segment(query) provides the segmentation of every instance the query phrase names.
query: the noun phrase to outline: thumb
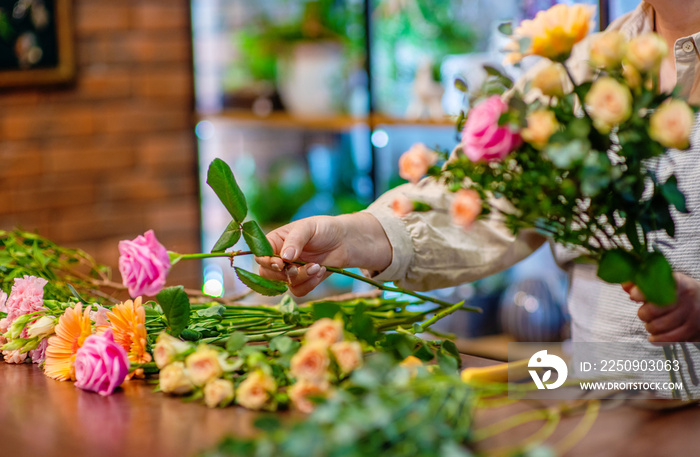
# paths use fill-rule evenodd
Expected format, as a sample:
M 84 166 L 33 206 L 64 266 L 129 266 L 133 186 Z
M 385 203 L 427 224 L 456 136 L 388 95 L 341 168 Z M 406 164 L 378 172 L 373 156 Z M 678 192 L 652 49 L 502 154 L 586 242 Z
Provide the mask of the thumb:
M 293 261 L 297 260 L 303 251 L 305 246 L 312 239 L 315 229 L 314 224 L 308 220 L 302 220 L 294 224 L 284 241 L 281 251 L 281 258 L 287 261 Z

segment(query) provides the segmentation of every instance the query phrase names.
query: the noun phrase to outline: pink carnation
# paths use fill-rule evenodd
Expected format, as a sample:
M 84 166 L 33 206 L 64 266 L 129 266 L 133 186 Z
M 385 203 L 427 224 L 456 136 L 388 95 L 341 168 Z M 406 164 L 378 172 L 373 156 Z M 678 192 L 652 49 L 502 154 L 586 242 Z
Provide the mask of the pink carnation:
M 46 309 L 43 305 L 44 286 L 49 282 L 45 279 L 26 275 L 22 278 L 15 278 L 10 294 L 5 303 L 5 307 L 7 314 L 7 319 L 2 325 L 8 327 L 17 317 L 35 312 L 41 310 Z M 26 328 L 21 335 L 26 337 Z
M 501 160 L 520 145 L 522 141 L 519 133 L 512 131 L 507 125 L 498 126 L 499 117 L 508 110 L 508 106 L 498 95 L 494 95 L 476 105 L 470 112 L 462 134 L 462 150 L 469 159 L 475 162 L 480 161 L 494 161 Z
M 133 297 L 144 295 L 155 295 L 163 289 L 171 264 L 167 251 L 163 245 L 158 242 L 153 231 L 149 230 L 143 236 L 139 235 L 133 241 L 123 240 L 119 242 L 120 257 L 119 262 L 119 270 L 122 276 L 123 284 L 128 288 L 129 294 Z
M 21 349 L 17 349 L 12 351 L 2 351 L 2 354 L 6 363 L 15 364 L 19 364 L 24 363 L 28 353 L 21 353 Z
M 86 338 L 82 346 L 76 353 L 75 365 L 76 387 L 97 393 L 104 396 L 111 395 L 116 388 L 123 383 L 129 372 L 129 362 L 127 353 L 120 345 L 114 342 L 112 330 L 108 329 L 105 333 L 91 335 Z
M 6 305 L 7 295 L 4 291 L 0 290 L 0 312 L 5 312 L 6 314 L 7 310 Z
M 37 348 L 28 352 L 28 354 L 32 361 L 32 363 L 39 364 L 44 362 L 46 358 L 46 350 L 48 346 L 48 338 L 43 338 L 39 343 Z

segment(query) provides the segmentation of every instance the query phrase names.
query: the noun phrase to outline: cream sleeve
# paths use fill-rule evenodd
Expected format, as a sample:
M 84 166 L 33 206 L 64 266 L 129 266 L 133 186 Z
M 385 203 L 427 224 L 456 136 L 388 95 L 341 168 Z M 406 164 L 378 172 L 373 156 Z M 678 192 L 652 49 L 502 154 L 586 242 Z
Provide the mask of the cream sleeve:
M 433 179 L 427 178 L 416 184 L 405 184 L 383 194 L 366 210 L 377 218 L 383 227 L 393 249 L 392 263 L 386 269 L 372 278 L 379 281 L 394 281 L 400 286 L 415 290 L 428 290 L 452 286 L 476 280 L 506 269 L 526 257 L 547 240 L 533 230 L 524 230 L 516 237 L 493 216 L 477 220 L 470 228 L 466 229 L 452 224 L 449 210 L 453 194 Z M 403 217 L 396 216 L 390 208 L 394 198 L 401 194 L 413 200 L 424 202 L 432 206 L 435 210 L 426 212 L 413 212 Z

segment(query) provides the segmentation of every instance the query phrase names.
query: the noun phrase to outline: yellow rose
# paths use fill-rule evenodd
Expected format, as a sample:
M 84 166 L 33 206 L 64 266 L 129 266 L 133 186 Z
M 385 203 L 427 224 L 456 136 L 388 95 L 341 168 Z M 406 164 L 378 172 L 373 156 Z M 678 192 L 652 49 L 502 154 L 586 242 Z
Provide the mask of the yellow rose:
M 200 344 L 194 353 L 190 354 L 185 361 L 190 378 L 195 386 L 203 386 L 208 382 L 219 377 L 223 372 L 219 359 L 219 352 L 205 344 Z
M 543 95 L 553 97 L 560 97 L 565 94 L 564 85 L 568 78 L 565 70 L 561 63 L 550 62 L 536 73 L 531 82 L 532 87 L 540 90 Z
M 295 409 L 307 414 L 313 412 L 315 405 L 310 397 L 319 397 L 324 398 L 328 395 L 329 389 L 329 385 L 327 382 L 317 383 L 312 383 L 308 381 L 302 380 L 297 382 L 289 388 L 288 393 L 291 402 Z
M 315 382 L 320 382 L 325 379 L 330 361 L 328 353 L 328 346 L 322 341 L 315 341 L 304 345 L 299 350 L 291 359 L 290 364 L 290 372 L 295 378 Z
M 307 342 L 311 342 L 320 341 L 324 343 L 328 346 L 336 342 L 342 341 L 343 337 L 343 322 L 338 320 L 327 318 L 321 318 L 310 326 L 304 336 Z
M 645 73 L 659 70 L 661 63 L 668 53 L 668 48 L 664 40 L 656 33 L 650 32 L 633 38 L 629 43 L 625 59 L 628 63 L 634 66 L 640 73 Z
M 273 378 L 261 370 L 257 370 L 254 372 L 250 373 L 246 379 L 240 384 L 236 390 L 237 403 L 246 408 L 253 410 L 259 410 L 263 408 L 270 398 L 275 392 L 277 387 Z
M 623 85 L 611 77 L 601 77 L 595 81 L 585 98 L 585 102 L 586 108 L 592 119 L 596 129 L 602 133 L 609 133 L 612 127 L 625 121 L 631 116 L 632 110 L 632 96 L 629 88 Z
M 557 61 L 563 61 L 568 58 L 574 45 L 582 40 L 588 33 L 591 28 L 594 6 L 577 4 L 571 6 L 562 4 L 558 4 L 545 11 L 538 12 L 533 20 L 524 20 L 514 32 L 514 38 L 516 43 L 523 39 L 529 40 L 529 47 L 523 52 L 519 52 L 519 45 L 515 50 L 518 55 L 515 59 L 511 58 L 510 61 L 517 61 L 521 56 L 532 55 L 539 55 Z M 513 45 L 509 49 L 514 49 Z
M 592 36 L 590 44 L 590 61 L 597 67 L 602 68 L 613 69 L 619 67 L 627 51 L 627 41 L 624 35 L 616 31 L 610 31 L 596 34 Z
M 558 130 L 559 126 L 554 113 L 548 110 L 538 110 L 530 113 L 526 116 L 527 127 L 521 131 L 522 138 L 536 148 L 541 149 L 546 145 L 550 137 Z
M 204 401 L 207 406 L 211 408 L 218 407 L 223 407 L 228 405 L 234 400 L 234 385 L 232 381 L 225 379 L 216 379 L 208 382 L 203 389 L 204 397 Z
M 360 367 L 363 362 L 362 346 L 356 341 L 351 342 L 347 341 L 335 343 L 329 348 L 334 357 L 342 373 L 347 374 Z
M 412 355 L 405 358 L 399 365 L 407 370 L 413 378 L 417 373 L 418 369 L 424 366 L 423 362 L 418 358 Z
M 190 349 L 190 344 L 172 336 L 164 332 L 161 332 L 157 339 L 154 351 L 154 358 L 156 365 L 159 369 L 162 369 L 169 364 L 175 361 L 178 356 Z
M 184 363 L 178 361 L 168 365 L 160 371 L 159 378 L 159 383 L 161 391 L 176 395 L 181 395 L 189 393 L 195 388 L 188 376 Z
M 672 99 L 665 102 L 651 115 L 650 120 L 649 134 L 651 138 L 657 141 L 666 148 L 687 149 L 690 145 L 689 138 L 695 119 L 695 115 L 692 110 L 684 101 L 676 99 Z

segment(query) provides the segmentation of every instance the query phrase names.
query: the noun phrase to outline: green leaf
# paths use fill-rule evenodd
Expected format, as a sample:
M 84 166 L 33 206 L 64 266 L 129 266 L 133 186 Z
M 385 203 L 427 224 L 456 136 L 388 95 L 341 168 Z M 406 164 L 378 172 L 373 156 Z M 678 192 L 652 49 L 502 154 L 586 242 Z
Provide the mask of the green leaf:
M 455 357 L 454 355 L 442 348 L 436 352 L 437 361 L 439 365 L 443 372 L 450 374 L 456 373 L 459 367 L 459 357 Z
M 270 256 L 274 255 L 274 252 L 264 233 L 256 221 L 247 221 L 242 226 L 244 239 L 255 256 Z
M 468 92 L 468 85 L 464 79 L 460 77 L 456 77 L 454 83 L 455 88 L 460 91 L 464 93 Z
M 330 318 L 334 318 L 337 314 L 341 312 L 341 308 L 338 304 L 330 302 L 317 302 L 312 305 L 314 319 L 317 320 L 325 317 Z
M 278 351 L 282 356 L 292 355 L 297 352 L 298 348 L 300 347 L 300 343 L 289 337 L 284 335 L 275 337 L 271 340 L 269 345 L 270 349 L 274 351 Z
M 509 36 L 513 35 L 513 27 L 511 22 L 505 22 L 498 25 L 498 31 L 503 34 Z
M 232 333 L 226 341 L 226 349 L 230 354 L 237 351 L 244 347 L 248 340 L 248 338 L 243 332 L 237 331 Z
M 187 295 L 184 290 L 184 286 L 177 286 L 164 289 L 158 293 L 156 297 L 158 302 L 162 308 L 172 335 L 178 337 L 187 326 L 189 322 L 190 303 Z
M 659 306 L 665 306 L 670 305 L 676 302 L 676 285 L 672 269 L 664 255 L 659 252 L 654 252 L 644 260 L 634 278 L 634 282 L 644 295 L 646 300 Z
M 229 223 L 225 230 L 217 241 L 212 249 L 211 253 L 219 252 L 223 252 L 227 249 L 235 245 L 240 238 L 241 234 L 241 230 L 240 223 L 234 220 Z
M 247 286 L 254 291 L 263 295 L 272 296 L 283 294 L 287 289 L 287 285 L 285 282 L 267 279 L 248 271 L 242 269 L 238 267 L 234 267 L 234 268 L 239 279 Z
M 201 317 L 212 317 L 216 316 L 218 317 L 222 317 L 226 307 L 220 304 L 216 304 L 207 308 L 201 309 L 196 311 L 196 314 Z
M 677 187 L 677 180 L 674 174 L 661 186 L 661 194 L 665 197 L 669 204 L 673 205 L 679 212 L 684 213 L 688 213 L 685 196 Z
M 83 303 L 87 303 L 80 295 L 74 287 L 74 286 L 68 283 L 67 285 L 71 293 L 74 297 L 78 299 L 79 302 Z
M 299 323 L 300 319 L 300 315 L 297 304 L 290 295 L 285 295 L 281 301 L 279 305 L 279 309 L 283 316 L 283 321 L 287 324 L 295 325 Z
M 201 339 L 203 335 L 199 331 L 187 328 L 186 328 L 181 332 L 181 336 L 184 340 L 191 341 L 197 341 Z
M 621 249 L 617 249 L 604 252 L 599 262 L 597 274 L 601 279 L 607 282 L 617 284 L 634 280 L 637 264 L 637 260 L 627 252 Z
M 235 221 L 242 222 L 247 214 L 247 206 L 245 198 L 235 179 L 230 167 L 222 160 L 217 158 L 212 161 L 208 169 L 207 184 L 212 188 Z
M 256 419 L 254 422 L 254 426 L 258 429 L 262 431 L 269 432 L 273 432 L 281 427 L 281 423 L 278 418 L 272 415 L 266 415 Z
M 355 308 L 350 325 L 347 329 L 359 339 L 367 342 L 370 344 L 375 344 L 377 337 L 377 333 L 372 318 L 365 314 L 365 304 L 360 304 Z

